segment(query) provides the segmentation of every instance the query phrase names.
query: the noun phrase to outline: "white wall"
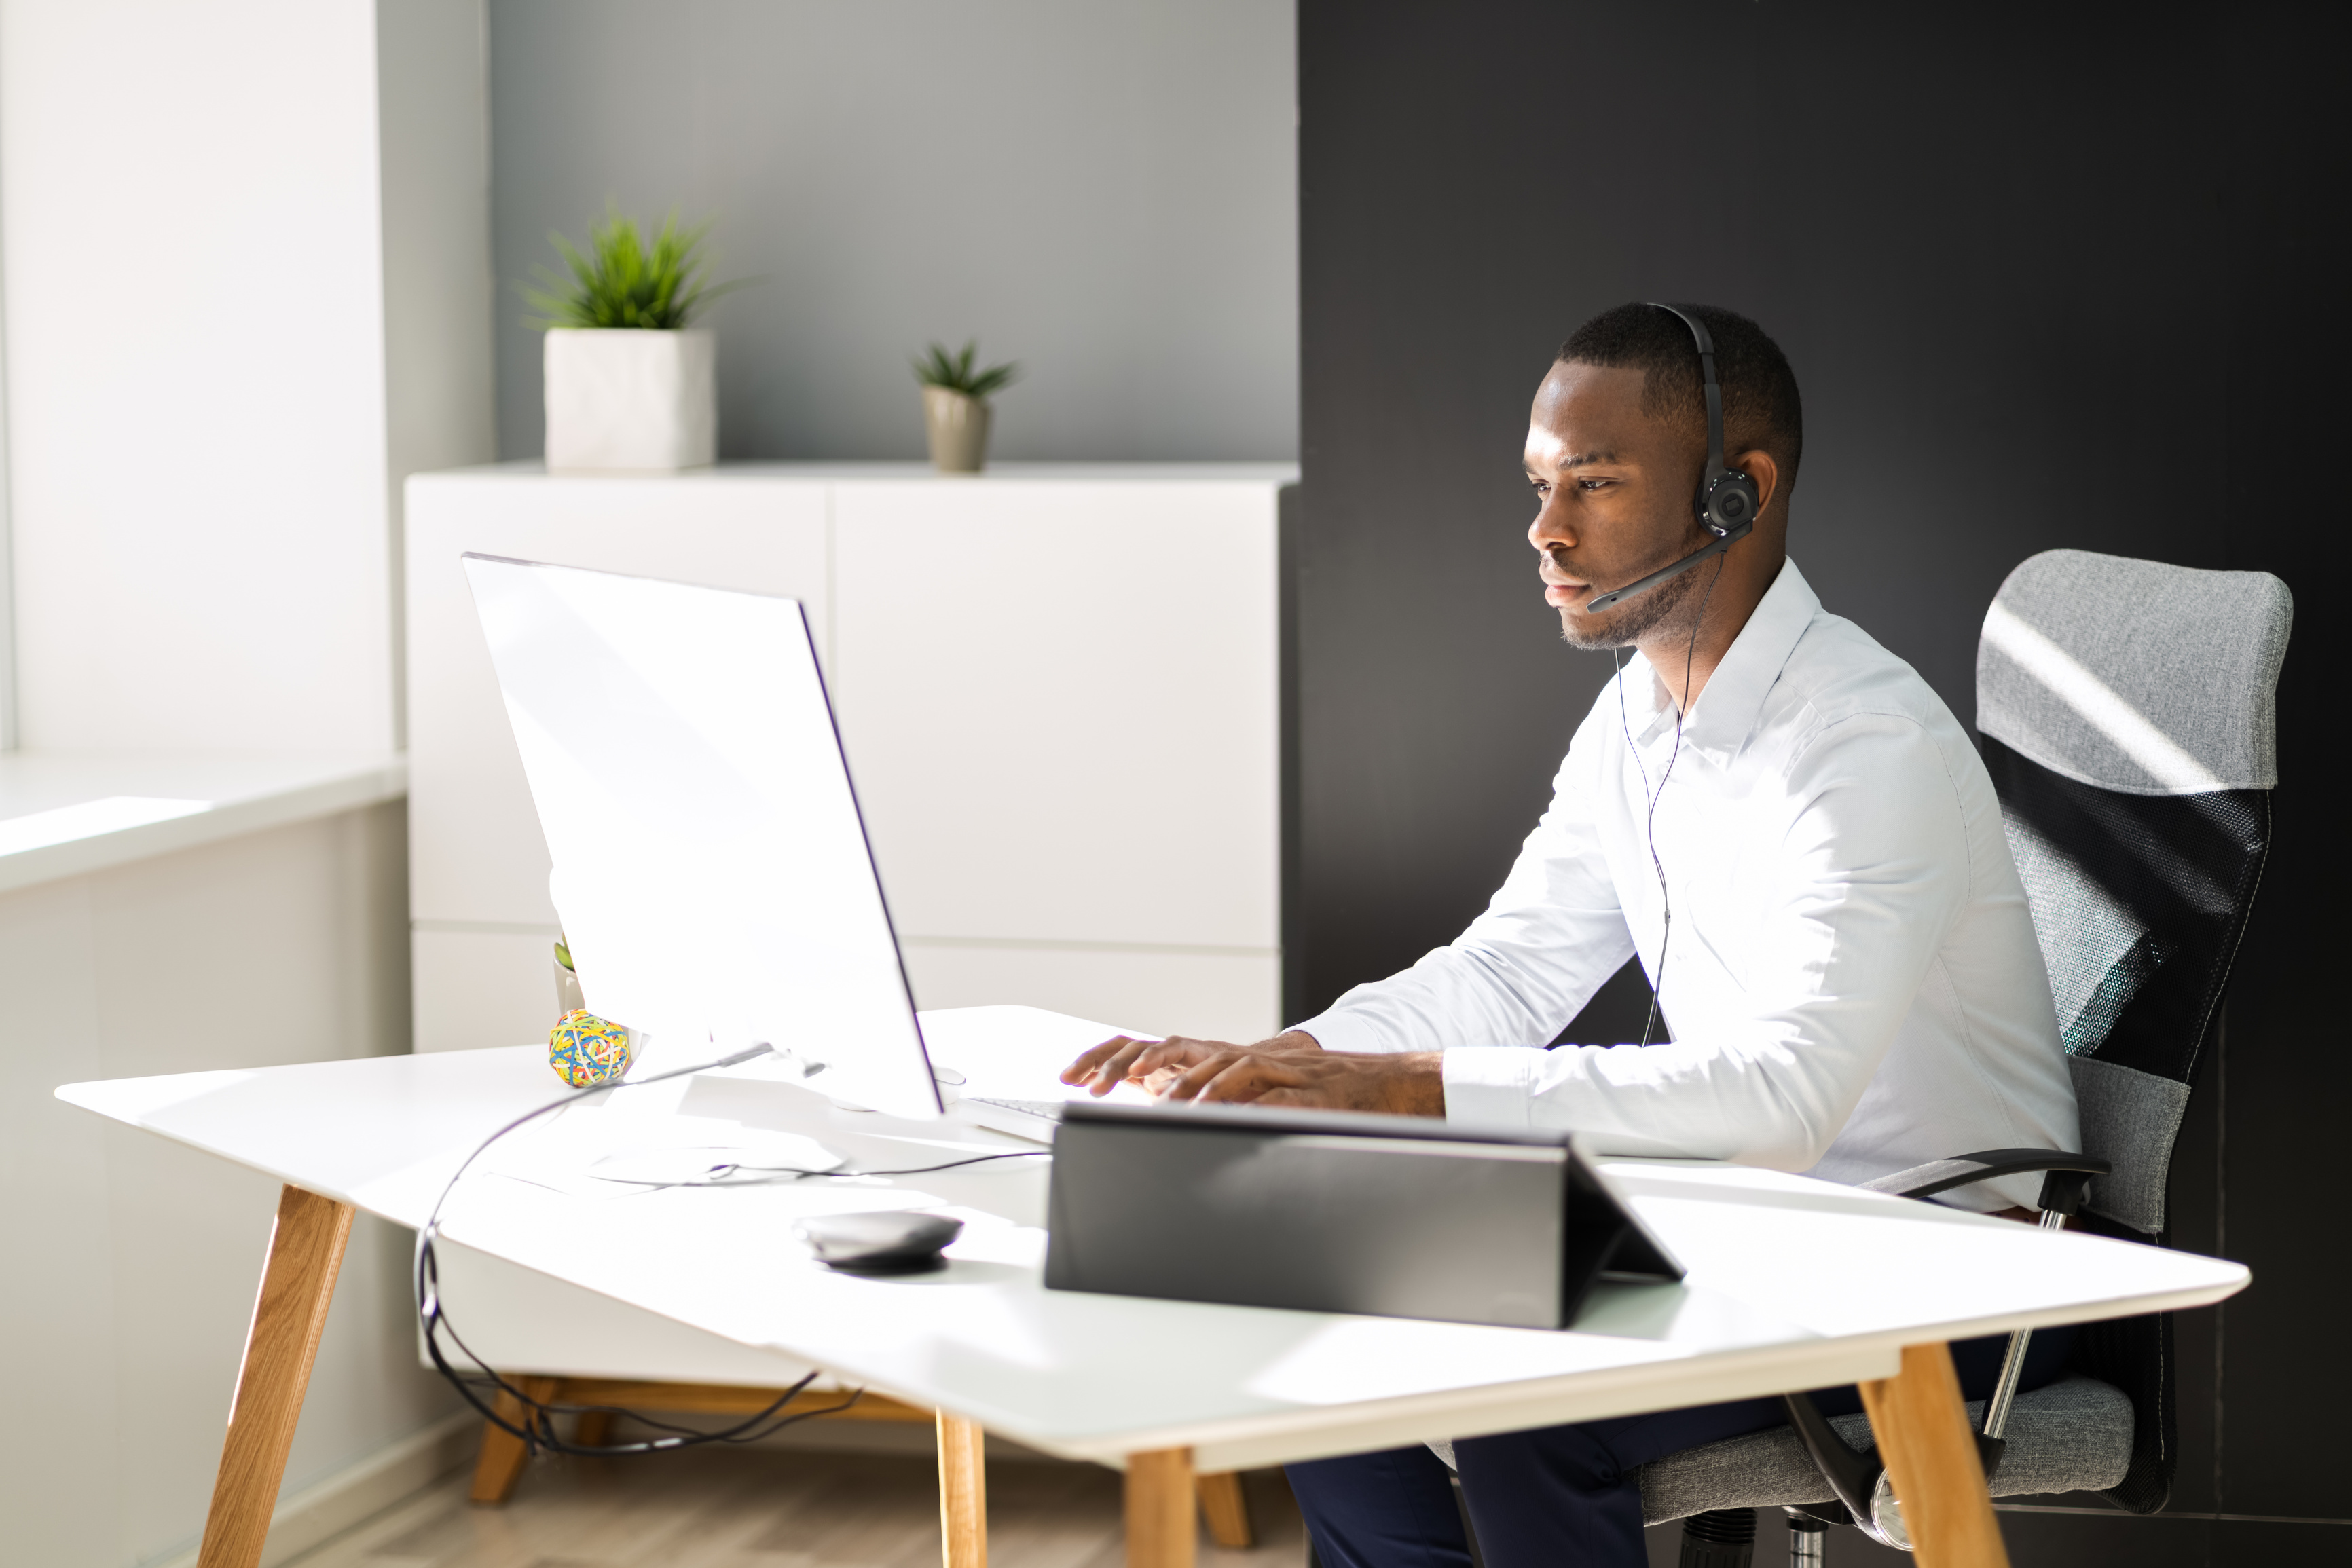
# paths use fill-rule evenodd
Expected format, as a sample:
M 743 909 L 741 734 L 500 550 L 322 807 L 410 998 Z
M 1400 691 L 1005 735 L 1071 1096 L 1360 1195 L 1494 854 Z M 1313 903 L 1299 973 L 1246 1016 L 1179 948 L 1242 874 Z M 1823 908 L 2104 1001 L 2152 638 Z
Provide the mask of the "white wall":
M 1297 244 L 1293 5 L 1287 0 L 490 0 L 501 451 L 509 459 L 541 455 L 541 342 L 512 285 L 556 261 L 550 229 L 581 239 L 609 197 L 646 218 L 716 216 L 717 276 L 761 279 L 711 308 L 719 343 L 721 455 L 730 457 L 922 457 L 924 438 L 908 358 L 933 339 L 1024 361 L 1028 379 L 998 399 L 995 452 L 1006 459 L 1287 459 L 1297 455 Z
M 479 0 L 386 0 L 383 31 L 392 98 L 379 119 L 379 16 L 372 0 L 9 0 L 0 10 L 0 265 L 5 266 L 20 744 L 29 747 L 391 748 L 397 741 L 394 495 L 406 465 L 436 466 L 488 455 L 486 220 L 478 200 L 486 164 Z M 471 313 L 449 308 L 472 287 Z
M 20 744 L 34 749 L 389 750 L 397 746 L 398 487 L 406 472 L 490 455 L 485 18 L 479 0 L 0 0 L 0 218 Z M 0 1445 L 0 1560 L 68 1568 L 128 1568 L 185 1548 L 201 1527 L 276 1198 L 273 1182 L 78 1113 L 49 1098 L 60 1082 L 386 1053 L 408 1049 L 404 808 L 393 804 L 236 839 L 0 897 L 0 1254 L 12 1261 L 0 1307 L 13 1402 Z M 446 1415 L 448 1392 L 415 1365 L 403 1234 L 363 1219 L 355 1230 L 287 1476 L 289 1490 L 349 1472 Z
M 398 1052 L 407 1050 L 404 809 L 395 803 L 270 831 L 0 895 L 0 1220 L 9 1288 L 0 1291 L 0 1343 L 6 1343 L 10 1413 L 0 1437 L 0 1561 L 51 1568 L 128 1568 L 188 1545 L 203 1521 L 278 1188 L 265 1176 L 98 1119 L 52 1098 L 58 1082 Z M 286 1479 L 290 1492 L 440 1418 L 454 1402 L 436 1378 L 416 1367 L 406 1305 L 406 1233 L 363 1218 L 355 1228 Z

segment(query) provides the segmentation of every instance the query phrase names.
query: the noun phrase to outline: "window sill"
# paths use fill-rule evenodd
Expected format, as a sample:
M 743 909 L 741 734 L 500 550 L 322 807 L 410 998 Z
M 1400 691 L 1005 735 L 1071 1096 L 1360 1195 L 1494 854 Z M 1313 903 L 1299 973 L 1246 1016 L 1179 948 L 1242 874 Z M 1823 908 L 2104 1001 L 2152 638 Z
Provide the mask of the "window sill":
M 18 752 L 0 753 L 0 894 L 264 830 L 399 799 L 406 792 L 406 758 L 393 753 Z

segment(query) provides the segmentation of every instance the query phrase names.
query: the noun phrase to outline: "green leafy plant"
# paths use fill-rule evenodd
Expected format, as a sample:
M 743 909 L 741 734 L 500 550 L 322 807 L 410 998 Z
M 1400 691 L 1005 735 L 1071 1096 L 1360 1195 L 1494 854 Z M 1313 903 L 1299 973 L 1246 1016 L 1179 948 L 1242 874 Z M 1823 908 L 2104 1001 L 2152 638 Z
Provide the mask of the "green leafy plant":
M 636 220 L 609 203 L 604 222 L 592 226 L 587 255 L 559 232 L 549 236 L 569 269 L 569 277 L 543 266 L 535 268 L 540 287 L 521 286 L 523 298 L 541 318 L 526 322 L 533 328 L 677 329 L 687 326 L 694 312 L 705 303 L 749 280 L 711 286 L 701 279 L 709 259 L 698 253 L 711 225 L 709 220 L 682 231 L 673 211 L 649 246 L 643 241 Z
M 981 402 L 1016 381 L 1019 373 L 1018 362 L 1006 362 L 982 370 L 975 370 L 977 341 L 969 340 L 960 353 L 951 355 L 940 343 L 930 343 L 927 356 L 912 361 L 919 383 L 955 392 Z

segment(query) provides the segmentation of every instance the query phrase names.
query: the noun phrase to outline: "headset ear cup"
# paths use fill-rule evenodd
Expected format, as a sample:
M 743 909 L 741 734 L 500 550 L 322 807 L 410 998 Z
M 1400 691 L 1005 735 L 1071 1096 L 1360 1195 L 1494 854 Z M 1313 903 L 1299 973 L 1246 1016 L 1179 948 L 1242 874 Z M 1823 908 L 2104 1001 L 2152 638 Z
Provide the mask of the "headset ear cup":
M 1725 472 L 1708 488 L 1703 506 L 1703 525 L 1719 538 L 1746 524 L 1752 524 L 1760 509 L 1760 497 L 1755 481 L 1747 474 L 1736 470 Z

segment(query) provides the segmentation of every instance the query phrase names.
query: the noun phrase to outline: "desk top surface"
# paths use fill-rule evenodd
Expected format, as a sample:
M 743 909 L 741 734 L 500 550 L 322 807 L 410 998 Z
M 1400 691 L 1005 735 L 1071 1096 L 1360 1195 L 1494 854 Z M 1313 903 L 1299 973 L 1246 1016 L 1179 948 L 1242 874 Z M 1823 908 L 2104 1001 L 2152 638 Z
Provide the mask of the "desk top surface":
M 1700 1162 L 1607 1161 L 1634 1206 L 1690 1269 L 1680 1286 L 1603 1284 L 1565 1333 L 1046 1291 L 1042 1282 L 1046 1159 L 1014 1158 L 919 1176 L 596 1196 L 607 1184 L 550 1176 L 583 1151 L 674 1141 L 679 1126 L 806 1134 L 865 1169 L 903 1168 L 1028 1146 L 953 1120 L 916 1124 L 842 1109 L 796 1085 L 751 1076 L 703 1075 L 624 1092 L 563 1113 L 554 1133 L 485 1157 L 443 1209 L 446 1238 L 740 1343 L 793 1355 L 913 1402 L 940 1406 L 1054 1454 L 1113 1462 L 1129 1452 L 1191 1446 L 1202 1469 L 1226 1469 L 1891 1376 L 1904 1344 L 2212 1303 L 2244 1287 L 2249 1271 L 2231 1262 L 1966 1214 L 1779 1173 Z M 493 1128 L 560 1093 L 539 1046 L 69 1084 L 59 1098 L 412 1227 L 422 1223 L 457 1163 Z M 825 1270 L 793 1236 L 793 1221 L 810 1213 L 909 1207 L 945 1209 L 968 1222 L 944 1272 L 866 1280 Z M 957 1014 L 925 1015 L 936 1052 L 952 1063 Z

